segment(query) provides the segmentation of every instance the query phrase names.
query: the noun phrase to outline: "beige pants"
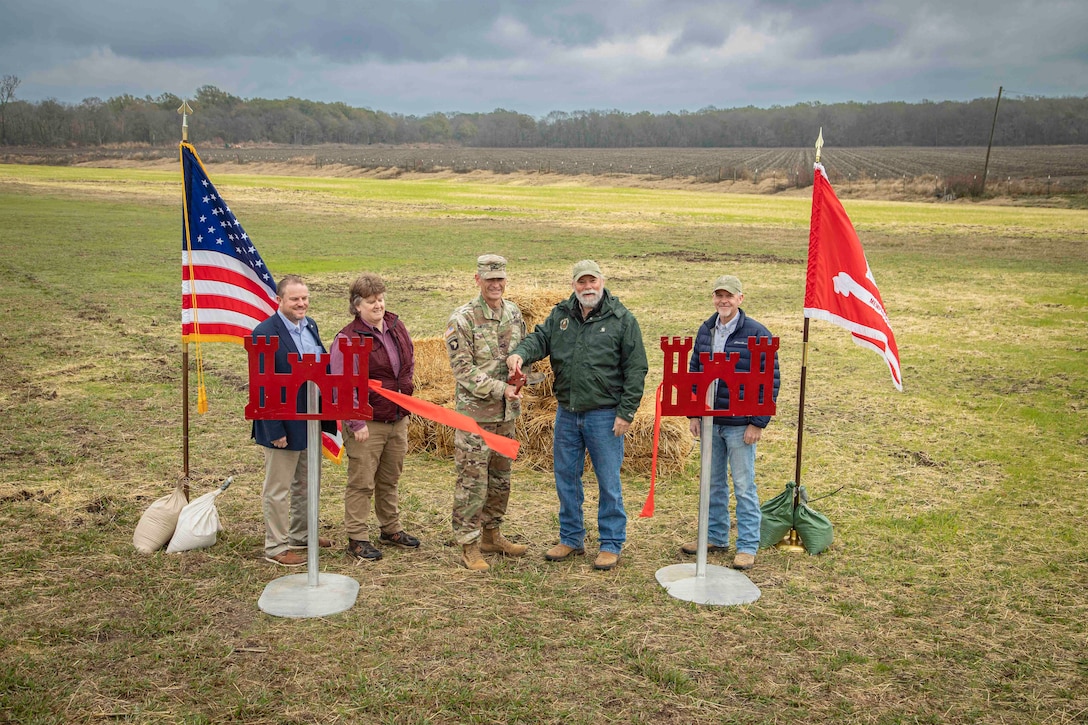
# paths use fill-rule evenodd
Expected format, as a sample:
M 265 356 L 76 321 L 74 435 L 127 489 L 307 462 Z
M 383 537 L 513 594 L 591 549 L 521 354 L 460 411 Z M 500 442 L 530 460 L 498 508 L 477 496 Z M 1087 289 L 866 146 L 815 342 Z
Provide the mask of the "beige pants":
M 297 451 L 265 447 L 265 477 L 262 496 L 266 529 L 265 544 L 265 556 L 275 556 L 292 546 L 306 546 L 308 539 L 307 503 L 308 497 L 308 473 L 307 450 Z
M 390 535 L 403 530 L 399 520 L 398 497 L 398 484 L 408 446 L 408 418 L 403 418 L 393 423 L 368 421 L 369 437 L 365 442 L 357 442 L 349 429 L 344 432 L 344 448 L 348 458 L 345 497 L 345 524 L 348 538 L 358 540 L 369 540 L 367 522 L 373 497 L 374 511 L 382 533 Z

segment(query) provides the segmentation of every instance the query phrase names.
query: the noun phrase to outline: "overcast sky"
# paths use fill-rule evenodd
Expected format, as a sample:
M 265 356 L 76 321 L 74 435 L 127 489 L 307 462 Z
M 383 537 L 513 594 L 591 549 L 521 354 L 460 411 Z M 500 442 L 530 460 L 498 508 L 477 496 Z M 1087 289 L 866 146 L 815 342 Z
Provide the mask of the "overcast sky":
M 800 102 L 963 100 L 995 96 L 1000 85 L 1011 95 L 1088 96 L 1088 0 L 832 0 L 825 2 L 785 0 L 207 0 L 0 0 L 0 75 L 18 76 L 17 100 L 79 102 L 86 98 L 170 93 L 189 98 L 205 84 L 244 98 L 301 98 L 414 115 L 433 112 L 511 110 L 541 117 L 552 111 L 607 110 L 666 112 L 716 107 L 789 105 Z

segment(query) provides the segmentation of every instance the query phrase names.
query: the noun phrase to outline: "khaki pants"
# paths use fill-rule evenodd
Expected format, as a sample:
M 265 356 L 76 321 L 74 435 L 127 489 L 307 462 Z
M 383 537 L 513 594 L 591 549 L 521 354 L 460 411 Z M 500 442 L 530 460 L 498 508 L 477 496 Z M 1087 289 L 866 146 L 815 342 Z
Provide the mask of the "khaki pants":
M 297 451 L 265 447 L 265 477 L 262 494 L 264 518 L 266 527 L 265 544 L 265 556 L 275 556 L 292 546 L 303 546 L 307 545 L 308 521 L 307 501 L 308 497 L 308 473 L 307 450 Z
M 374 502 L 374 511 L 382 533 L 390 535 L 403 530 L 399 520 L 398 497 L 398 484 L 408 446 L 408 417 L 392 423 L 368 421 L 369 437 L 365 442 L 357 442 L 350 430 L 345 430 L 344 448 L 348 458 L 345 497 L 345 524 L 348 537 L 355 540 L 369 540 L 367 523 L 372 497 Z

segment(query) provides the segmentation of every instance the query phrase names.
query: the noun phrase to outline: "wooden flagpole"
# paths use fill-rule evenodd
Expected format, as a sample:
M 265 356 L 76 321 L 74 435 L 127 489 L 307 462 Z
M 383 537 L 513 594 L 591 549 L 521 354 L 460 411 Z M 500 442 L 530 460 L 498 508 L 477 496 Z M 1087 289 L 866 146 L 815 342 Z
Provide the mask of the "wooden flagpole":
M 802 362 L 800 380 L 799 409 L 798 416 L 795 472 L 794 481 L 796 485 L 794 500 L 794 508 L 799 504 L 799 491 L 801 479 L 801 468 L 804 422 L 804 413 L 807 370 L 807 361 L 809 345 L 809 319 L 806 315 L 804 320 L 803 331 Z
M 803 441 L 805 396 L 807 375 L 807 362 L 809 347 L 809 332 L 810 320 L 807 314 L 804 318 L 801 374 L 800 381 L 799 406 L 798 419 L 796 456 L 794 481 L 796 485 L 794 499 L 794 508 L 799 505 L 799 494 L 801 482 L 801 466 Z M 815 146 L 815 164 L 819 164 L 823 145 L 822 129 L 821 127 Z M 814 168 L 814 173 L 818 172 Z
M 183 341 L 182 365 L 183 423 L 183 465 L 182 484 L 185 497 L 188 501 L 189 495 L 190 471 L 189 398 L 189 341 Z M 182 115 L 182 143 L 188 143 L 188 131 L 187 118 L 193 111 L 186 100 L 176 111 Z M 183 203 L 187 192 L 183 189 Z M 184 188 L 184 169 L 182 169 L 183 181 Z

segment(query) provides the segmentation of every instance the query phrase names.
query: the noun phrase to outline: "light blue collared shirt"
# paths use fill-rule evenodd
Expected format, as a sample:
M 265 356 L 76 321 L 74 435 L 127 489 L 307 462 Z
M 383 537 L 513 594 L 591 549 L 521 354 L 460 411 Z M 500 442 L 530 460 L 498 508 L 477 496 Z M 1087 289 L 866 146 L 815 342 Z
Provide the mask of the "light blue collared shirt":
M 728 323 L 722 324 L 720 316 L 716 319 L 716 323 L 714 329 L 712 344 L 712 351 L 714 355 L 724 352 L 726 343 L 729 337 L 736 330 L 740 317 L 739 310 Z M 715 383 L 715 396 L 717 393 L 717 388 L 724 382 L 718 379 Z
M 277 313 L 286 326 L 294 341 L 297 350 L 302 354 L 322 354 L 322 348 L 309 322 L 304 318 L 302 322 L 296 324 L 285 316 L 279 309 Z
M 728 323 L 722 324 L 719 316 L 716 321 L 713 338 L 712 347 L 712 351 L 716 354 L 724 351 L 726 342 L 729 337 L 736 330 L 740 316 L 739 311 Z

